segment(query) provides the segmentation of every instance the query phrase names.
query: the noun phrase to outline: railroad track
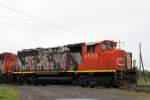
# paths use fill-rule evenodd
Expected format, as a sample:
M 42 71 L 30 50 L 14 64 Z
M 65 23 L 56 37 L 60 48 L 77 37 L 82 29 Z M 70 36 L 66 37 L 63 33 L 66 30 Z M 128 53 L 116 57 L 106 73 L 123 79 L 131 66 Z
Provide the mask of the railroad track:
M 150 93 L 150 86 L 135 86 L 137 87 L 132 87 L 128 89 L 135 90 L 137 92 L 141 92 Z

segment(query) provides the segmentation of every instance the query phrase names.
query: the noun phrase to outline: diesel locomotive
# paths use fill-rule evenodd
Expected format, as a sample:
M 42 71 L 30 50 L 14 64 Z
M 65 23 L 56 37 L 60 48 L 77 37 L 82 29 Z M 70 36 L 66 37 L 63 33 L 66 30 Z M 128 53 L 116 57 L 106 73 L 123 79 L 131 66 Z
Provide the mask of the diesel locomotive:
M 48 48 L 25 49 L 18 51 L 18 53 L 17 54 L 7 53 L 0 54 L 0 67 L 1 71 L 0 78 L 1 82 L 10 83 L 16 83 L 21 85 L 25 84 L 36 85 L 41 84 L 45 85 L 49 82 L 57 81 L 56 80 L 61 82 L 61 80 L 70 82 L 74 85 L 80 85 L 84 87 L 93 87 L 101 85 L 106 87 L 115 86 L 113 87 L 127 86 L 131 84 L 136 84 L 137 78 L 137 72 L 136 68 L 132 66 L 132 53 L 130 52 L 126 52 L 126 51 L 119 48 L 117 48 L 117 42 L 116 42 L 109 40 L 105 40 L 103 41 L 91 43 L 84 43 L 70 44 L 56 47 Z

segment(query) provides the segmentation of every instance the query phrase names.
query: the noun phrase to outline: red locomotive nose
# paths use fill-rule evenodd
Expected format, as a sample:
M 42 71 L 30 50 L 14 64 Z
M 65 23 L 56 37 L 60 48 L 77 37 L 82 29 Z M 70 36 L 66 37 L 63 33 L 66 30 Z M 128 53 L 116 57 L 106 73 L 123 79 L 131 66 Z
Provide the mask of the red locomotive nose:
M 126 58 L 125 54 L 126 54 L 124 50 L 119 50 L 121 49 L 117 50 L 114 50 L 112 54 L 112 57 L 115 61 L 112 62 L 116 70 L 125 70 L 126 68 L 126 64 L 125 66 L 126 62 Z

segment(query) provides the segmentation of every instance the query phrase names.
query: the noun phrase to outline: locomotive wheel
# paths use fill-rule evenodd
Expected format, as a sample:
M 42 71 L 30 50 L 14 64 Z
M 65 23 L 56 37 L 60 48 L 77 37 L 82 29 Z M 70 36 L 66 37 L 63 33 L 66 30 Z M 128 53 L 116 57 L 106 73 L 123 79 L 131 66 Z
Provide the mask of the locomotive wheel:
M 107 88 L 110 88 L 112 85 L 112 80 L 109 78 L 104 78 L 102 81 L 102 85 Z
M 114 89 L 115 88 L 119 88 L 121 85 L 122 84 L 118 81 L 114 81 L 113 84 Z
M 83 82 L 83 87 L 88 87 L 88 85 L 89 81 L 85 79 Z
M 77 86 L 78 85 L 78 81 L 76 80 L 72 80 L 72 84 L 73 86 Z
M 83 80 L 80 79 L 78 82 L 78 85 L 84 87 L 83 84 Z
M 97 85 L 97 81 L 95 80 L 90 80 L 88 83 L 89 87 L 92 88 L 96 87 Z
M 31 85 L 32 83 L 32 79 L 29 77 L 27 77 L 26 80 L 26 84 Z
M 47 84 L 45 82 L 40 84 L 43 86 L 46 86 Z
M 36 77 L 32 77 L 32 84 L 36 86 L 38 85 L 38 78 Z
M 83 76 L 81 77 L 80 77 L 78 81 L 78 85 L 84 87 L 84 82 L 85 78 Z
M 18 75 L 17 80 L 17 84 L 22 85 L 23 85 L 23 79 L 20 75 L 20 78 Z
M 23 80 L 20 80 L 19 85 L 23 85 Z

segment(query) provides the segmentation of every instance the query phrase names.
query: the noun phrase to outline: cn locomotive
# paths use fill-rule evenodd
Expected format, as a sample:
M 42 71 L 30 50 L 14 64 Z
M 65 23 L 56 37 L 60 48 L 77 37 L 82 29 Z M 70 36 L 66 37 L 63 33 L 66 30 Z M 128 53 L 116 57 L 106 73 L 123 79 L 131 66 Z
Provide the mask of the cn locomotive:
M 86 86 L 93 87 L 98 86 L 100 85 L 109 87 L 112 86 L 118 87 L 122 86 L 126 86 L 130 84 L 135 84 L 137 80 L 137 72 L 136 68 L 132 67 L 132 53 L 121 49 L 117 49 L 117 42 L 116 42 L 109 40 L 105 40 L 103 41 L 91 43 L 85 43 L 71 44 L 57 47 L 47 48 L 25 49 L 18 51 L 17 55 L 15 54 L 10 53 L 6 53 L 0 54 L 0 66 L 1 72 L 0 76 L 1 82 L 14 83 L 20 84 L 21 85 L 26 84 L 30 84 L 35 85 L 42 84 L 44 85 L 50 82 L 57 80 L 61 81 L 62 80 L 67 82 L 72 82 L 73 85 L 80 85 L 84 87 L 88 87 Z

